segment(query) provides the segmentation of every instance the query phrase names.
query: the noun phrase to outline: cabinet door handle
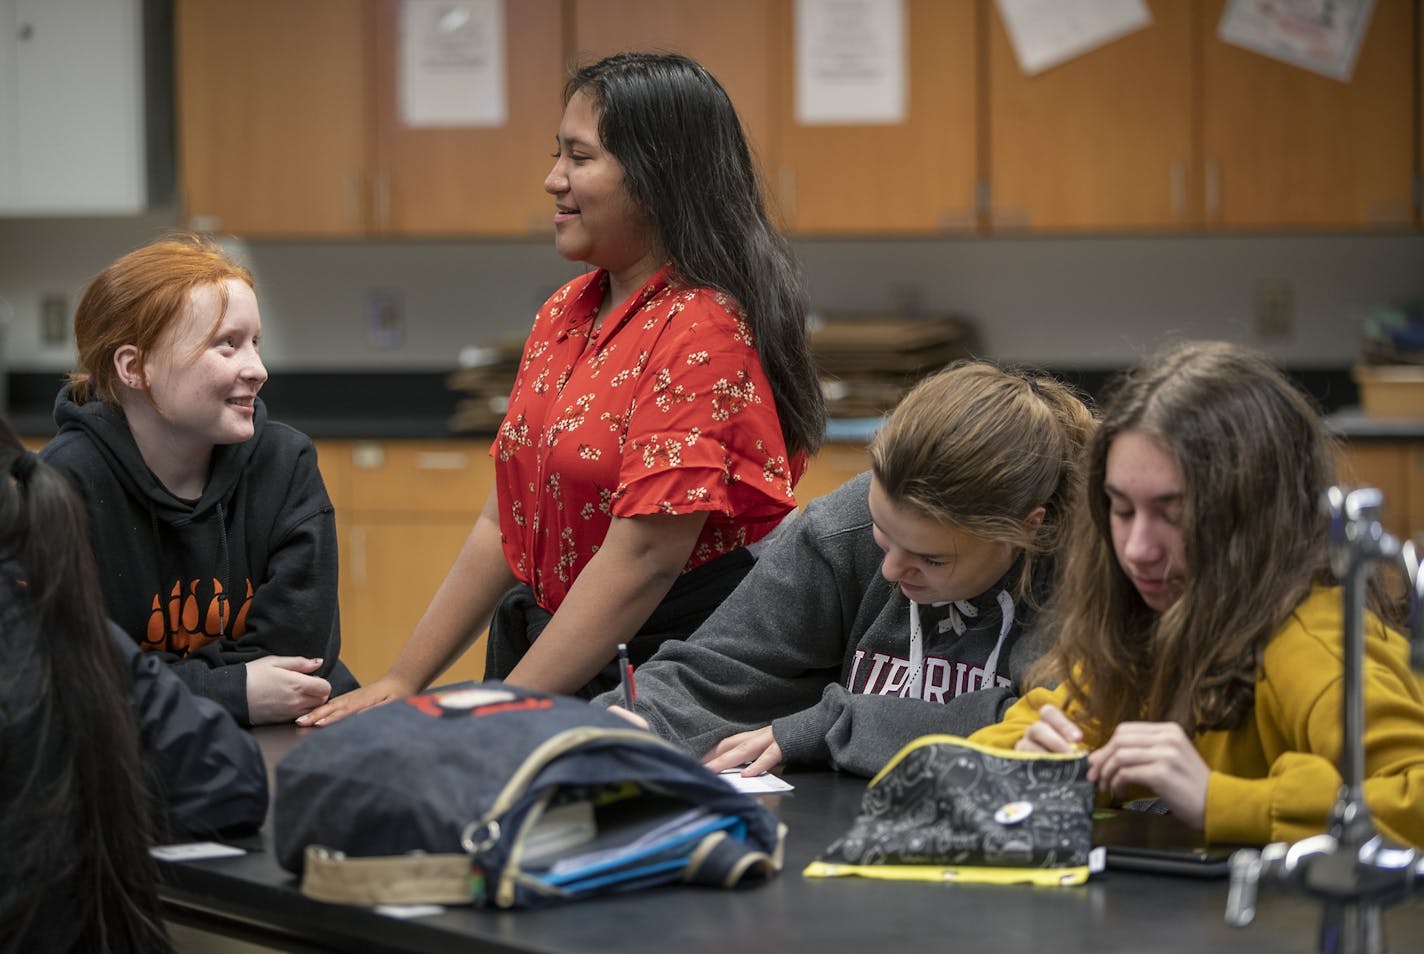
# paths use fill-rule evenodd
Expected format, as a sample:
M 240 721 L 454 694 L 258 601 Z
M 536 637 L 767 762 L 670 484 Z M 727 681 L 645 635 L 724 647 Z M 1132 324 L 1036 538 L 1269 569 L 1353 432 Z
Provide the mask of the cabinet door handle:
M 1215 159 L 1210 159 L 1205 162 L 1204 177 L 1204 203 L 1207 216 L 1210 221 L 1217 221 L 1221 214 L 1221 175 L 1219 163 Z
M 346 213 L 349 224 L 356 227 L 363 226 L 362 191 L 363 176 L 358 172 L 353 171 L 348 173 L 346 177 Z
M 1174 160 L 1170 163 L 1169 174 L 1169 191 L 1171 214 L 1176 221 L 1183 221 L 1186 217 L 1186 185 L 1185 164 L 1180 160 Z
M 383 230 L 389 226 L 390 190 L 389 173 L 383 169 L 376 174 L 374 186 L 375 224 L 376 228 Z

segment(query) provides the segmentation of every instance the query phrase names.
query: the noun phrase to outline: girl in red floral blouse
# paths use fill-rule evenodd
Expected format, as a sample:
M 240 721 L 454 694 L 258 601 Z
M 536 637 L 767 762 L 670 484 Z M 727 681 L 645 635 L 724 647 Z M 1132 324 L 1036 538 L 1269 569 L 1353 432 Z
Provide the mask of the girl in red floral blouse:
M 337 698 L 298 721 L 325 724 L 373 704 L 417 692 L 434 680 L 490 624 L 487 676 L 540 690 L 591 695 L 616 684 L 615 647 L 628 642 L 634 663 L 649 657 L 661 642 L 689 634 L 739 582 L 753 562 L 746 548 L 768 534 L 795 505 L 792 489 L 823 434 L 825 411 L 805 338 L 806 298 L 798 268 L 785 241 L 771 228 L 741 124 L 724 90 L 706 70 L 682 56 L 625 52 L 575 71 L 566 88 L 566 107 L 545 189 L 554 199 L 555 244 L 562 257 L 595 267 L 556 292 L 537 314 L 495 445 L 496 487 L 452 569 L 389 672 L 369 686 Z

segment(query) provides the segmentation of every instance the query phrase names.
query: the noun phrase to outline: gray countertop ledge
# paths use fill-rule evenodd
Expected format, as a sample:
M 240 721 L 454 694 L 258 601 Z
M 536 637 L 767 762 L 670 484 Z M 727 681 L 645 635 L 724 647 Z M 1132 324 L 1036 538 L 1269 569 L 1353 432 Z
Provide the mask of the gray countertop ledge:
M 1336 435 L 1347 440 L 1407 440 L 1424 439 L 1424 411 L 1419 418 L 1409 419 L 1377 418 L 1367 417 L 1358 406 L 1345 407 L 1325 417 L 1326 423 Z

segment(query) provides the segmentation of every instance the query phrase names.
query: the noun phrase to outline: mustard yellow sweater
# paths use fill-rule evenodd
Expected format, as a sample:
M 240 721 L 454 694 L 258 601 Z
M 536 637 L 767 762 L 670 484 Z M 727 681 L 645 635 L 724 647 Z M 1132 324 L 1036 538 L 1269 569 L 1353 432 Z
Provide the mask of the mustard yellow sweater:
M 1267 644 L 1257 677 L 1254 711 L 1236 729 L 1199 733 L 1193 743 L 1211 770 L 1206 797 L 1205 832 L 1211 841 L 1236 842 L 1292 841 L 1323 830 L 1341 785 L 1339 765 L 1343 684 L 1341 589 L 1317 588 Z M 1424 848 L 1424 693 L 1409 667 L 1407 639 L 1367 613 L 1364 669 L 1365 797 L 1378 829 L 1391 839 Z M 974 742 L 1011 748 L 1037 718 L 1038 709 L 1048 702 L 1063 707 L 1063 691 L 1035 688 L 1018 700 L 999 723 L 973 733 Z M 1107 739 L 1086 734 L 1084 743 L 1093 748 Z

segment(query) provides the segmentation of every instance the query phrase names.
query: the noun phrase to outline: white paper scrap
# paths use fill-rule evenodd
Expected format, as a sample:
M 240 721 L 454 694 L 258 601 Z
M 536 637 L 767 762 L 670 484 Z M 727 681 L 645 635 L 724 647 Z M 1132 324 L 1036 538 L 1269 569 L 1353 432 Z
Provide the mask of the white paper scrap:
M 189 861 L 238 856 L 246 854 L 244 849 L 229 845 L 211 841 L 193 842 L 154 846 L 150 850 L 151 855 L 158 860 L 169 861 Z
M 795 121 L 801 124 L 894 124 L 904 122 L 907 114 L 907 45 L 904 0 L 797 0 L 795 10 Z
M 1150 25 L 1153 19 L 1143 0 L 995 0 L 1022 72 L 1031 76 Z
M 1218 23 L 1218 36 L 1221 40 L 1343 82 L 1350 81 L 1360 47 L 1372 16 L 1374 0 L 1231 0 Z
M 503 0 L 404 0 L 401 12 L 398 88 L 401 118 L 406 125 L 414 127 L 497 126 L 507 121 L 505 45 L 505 13 Z

